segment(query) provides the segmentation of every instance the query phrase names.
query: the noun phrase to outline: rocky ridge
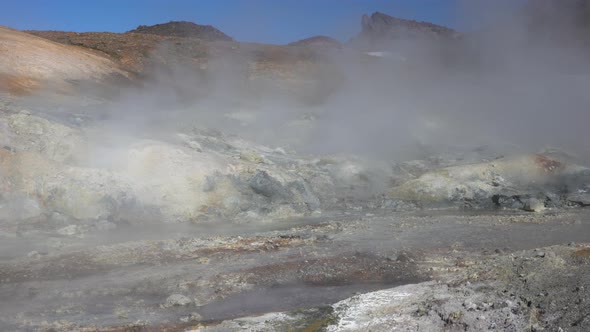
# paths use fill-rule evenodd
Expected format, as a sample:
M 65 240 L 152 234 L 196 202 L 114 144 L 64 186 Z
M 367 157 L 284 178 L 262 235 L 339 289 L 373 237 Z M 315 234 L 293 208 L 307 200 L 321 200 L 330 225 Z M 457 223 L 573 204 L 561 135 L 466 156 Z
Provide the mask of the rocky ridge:
M 133 30 L 127 32 L 132 33 L 151 34 L 155 35 L 188 38 L 195 38 L 210 41 L 233 41 L 233 39 L 211 25 L 202 25 L 191 22 L 183 21 L 173 21 L 166 23 L 148 26 L 142 25 Z
M 449 42 L 460 37 L 458 32 L 446 27 L 426 22 L 420 22 L 397 18 L 378 12 L 374 12 L 371 16 L 365 15 L 362 17 L 361 24 L 362 29 L 360 33 L 350 41 L 350 45 L 356 48 L 368 50 L 398 48 L 410 42 L 412 43 L 423 42 L 427 43 L 442 42 Z
M 332 48 L 339 49 L 343 47 L 342 43 L 335 39 L 330 37 L 324 36 L 315 36 L 293 42 L 288 44 L 290 46 L 318 47 L 327 48 Z

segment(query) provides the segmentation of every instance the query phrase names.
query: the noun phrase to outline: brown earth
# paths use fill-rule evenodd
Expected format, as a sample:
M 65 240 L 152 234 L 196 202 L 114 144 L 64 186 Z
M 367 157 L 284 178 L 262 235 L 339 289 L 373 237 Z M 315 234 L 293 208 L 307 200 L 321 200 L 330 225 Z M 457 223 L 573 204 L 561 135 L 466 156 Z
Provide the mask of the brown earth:
M 67 89 L 73 81 L 88 80 L 100 80 L 111 75 L 117 75 L 128 76 L 127 72 L 121 69 L 118 64 L 102 54 L 86 48 L 60 44 L 26 33 L 0 26 L 0 55 L 3 60 L 0 64 L 0 88 L 15 94 L 23 94 L 35 89 L 44 88 L 55 90 Z
M 92 32 L 82 33 L 59 31 L 29 31 L 29 33 L 66 45 L 72 45 L 81 47 L 99 52 L 130 72 L 137 74 L 142 73 L 149 66 L 150 56 L 160 47 L 173 50 L 172 55 L 182 58 L 196 61 L 197 63 L 208 56 L 209 47 L 201 40 L 167 36 L 162 36 L 150 34 L 128 33 Z M 171 57 L 167 59 L 160 57 L 155 60 L 165 64 L 169 61 L 175 60 Z
M 130 72 L 140 73 L 147 69 L 150 62 L 167 65 L 176 62 L 192 63 L 198 66 L 205 66 L 208 59 L 215 59 L 221 56 L 242 56 L 263 67 L 268 67 L 269 62 L 279 66 L 292 65 L 298 62 L 310 62 L 317 59 L 317 55 L 309 50 L 276 45 L 222 41 L 212 42 L 200 39 L 135 33 L 122 33 L 94 32 L 82 33 L 59 31 L 27 31 L 31 34 L 60 43 L 67 45 L 73 45 L 100 52 L 109 57 Z
M 217 73 L 229 70 L 243 79 L 246 84 L 241 85 L 253 96 L 259 95 L 257 91 L 265 91 L 272 88 L 275 92 L 288 94 L 292 98 L 313 102 L 324 98 L 342 78 L 336 66 L 332 65 L 324 53 L 324 48 L 301 46 L 274 45 L 228 41 L 209 41 L 200 39 L 137 33 L 119 33 L 97 32 L 81 33 L 58 31 L 29 31 L 29 33 L 69 46 L 87 49 L 108 58 L 116 66 L 125 70 L 133 81 L 141 83 L 147 79 L 160 77 L 162 73 L 181 72 L 191 80 L 199 76 L 199 82 L 207 82 L 208 78 L 216 79 Z M 19 85 L 11 84 L 11 89 L 5 89 L 14 94 L 22 90 Z M 122 83 L 118 78 L 114 83 Z M 124 85 L 129 83 L 123 80 Z

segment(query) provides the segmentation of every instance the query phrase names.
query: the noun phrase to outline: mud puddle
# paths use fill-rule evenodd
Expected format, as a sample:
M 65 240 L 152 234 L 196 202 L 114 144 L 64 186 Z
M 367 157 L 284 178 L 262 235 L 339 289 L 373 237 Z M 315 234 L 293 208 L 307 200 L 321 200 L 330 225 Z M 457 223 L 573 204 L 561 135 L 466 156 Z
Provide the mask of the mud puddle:
M 286 311 L 330 305 L 334 303 L 359 293 L 363 293 L 370 292 L 386 288 L 389 288 L 421 281 L 417 279 L 398 283 L 383 283 L 357 284 L 330 286 L 288 285 L 284 285 L 260 289 L 235 295 L 222 300 L 216 301 L 199 308 L 199 312 L 205 320 L 214 321 L 218 321 L 279 311 Z

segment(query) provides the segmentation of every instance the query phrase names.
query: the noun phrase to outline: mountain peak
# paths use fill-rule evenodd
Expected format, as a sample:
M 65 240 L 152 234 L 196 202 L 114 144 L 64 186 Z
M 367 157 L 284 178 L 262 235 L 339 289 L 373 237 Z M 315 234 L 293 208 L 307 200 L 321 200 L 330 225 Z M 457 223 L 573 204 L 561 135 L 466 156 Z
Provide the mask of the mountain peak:
M 394 48 L 406 47 L 410 44 L 417 43 L 449 40 L 459 38 L 460 34 L 454 30 L 443 26 L 430 23 L 398 18 L 379 12 L 375 12 L 370 15 L 363 15 L 361 22 L 362 29 L 359 35 L 351 39 L 350 45 L 356 48 L 367 50 L 373 50 L 377 49 L 384 50 Z
M 132 33 L 154 34 L 154 35 L 201 39 L 211 41 L 232 41 L 233 39 L 218 29 L 210 25 L 200 25 L 192 22 L 184 21 L 171 21 L 167 23 L 159 24 L 149 26 L 141 25 L 137 28 L 127 32 Z
M 431 23 L 427 22 L 422 22 L 398 18 L 379 12 L 375 12 L 371 16 L 365 15 L 362 18 L 362 30 L 361 34 L 375 38 L 385 38 L 389 39 L 402 38 L 416 38 L 433 39 L 444 37 L 455 37 L 457 32 L 449 28 Z

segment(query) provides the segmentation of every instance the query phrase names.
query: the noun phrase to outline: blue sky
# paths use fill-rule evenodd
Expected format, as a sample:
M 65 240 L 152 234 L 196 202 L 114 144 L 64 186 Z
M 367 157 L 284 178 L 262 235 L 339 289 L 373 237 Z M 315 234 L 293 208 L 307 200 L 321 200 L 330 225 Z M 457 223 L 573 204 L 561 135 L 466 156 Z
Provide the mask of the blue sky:
M 186 20 L 201 24 L 210 24 L 238 40 L 271 43 L 285 43 L 316 35 L 327 35 L 345 42 L 360 31 L 360 21 L 362 14 L 380 11 L 396 17 L 426 21 L 448 26 L 462 30 L 469 29 L 480 20 L 465 20 L 467 7 L 465 3 L 479 3 L 478 12 L 492 11 L 485 8 L 485 2 L 508 3 L 520 0 L 2 0 L 0 16 L 0 24 L 18 29 L 84 31 L 102 31 L 123 32 L 133 29 L 139 25 L 148 25 L 167 22 L 173 20 Z

